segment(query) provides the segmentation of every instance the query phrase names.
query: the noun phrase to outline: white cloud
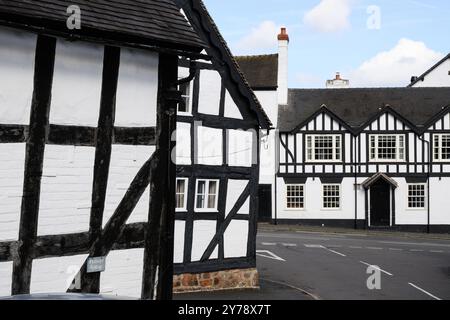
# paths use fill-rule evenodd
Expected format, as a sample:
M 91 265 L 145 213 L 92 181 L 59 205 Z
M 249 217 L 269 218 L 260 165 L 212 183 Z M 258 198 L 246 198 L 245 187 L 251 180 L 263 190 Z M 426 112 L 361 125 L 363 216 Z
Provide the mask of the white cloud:
M 434 51 L 426 46 L 425 43 L 403 38 L 397 43 L 395 47 L 387 51 L 378 54 L 360 65 L 357 69 L 350 73 L 350 83 L 352 87 L 371 87 L 380 86 L 382 87 L 405 86 L 409 84 L 411 76 L 415 75 L 419 76 L 437 62 L 443 58 L 444 54 Z
M 319 4 L 306 13 L 303 20 L 308 27 L 320 32 L 338 32 L 350 28 L 350 17 L 352 9 L 351 4 L 351 0 L 322 0 Z
M 264 21 L 256 27 L 252 28 L 249 34 L 245 36 L 240 40 L 238 42 L 235 47 L 240 52 L 250 52 L 258 50 L 267 49 L 271 49 L 276 48 L 277 44 L 277 36 L 280 30 L 280 26 L 278 26 L 272 21 Z

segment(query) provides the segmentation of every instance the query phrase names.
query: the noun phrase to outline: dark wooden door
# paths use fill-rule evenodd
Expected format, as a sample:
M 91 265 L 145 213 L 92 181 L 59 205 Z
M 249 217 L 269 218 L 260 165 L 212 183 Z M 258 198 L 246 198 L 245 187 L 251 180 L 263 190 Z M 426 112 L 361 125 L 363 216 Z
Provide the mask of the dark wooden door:
M 267 222 L 271 221 L 272 215 L 272 200 L 271 196 L 272 192 L 272 186 L 270 185 L 259 185 L 258 195 L 259 201 L 258 221 L 261 222 Z
M 390 226 L 390 193 L 391 189 L 390 185 L 384 182 L 385 181 L 381 181 L 371 186 L 370 191 L 370 202 L 371 226 Z

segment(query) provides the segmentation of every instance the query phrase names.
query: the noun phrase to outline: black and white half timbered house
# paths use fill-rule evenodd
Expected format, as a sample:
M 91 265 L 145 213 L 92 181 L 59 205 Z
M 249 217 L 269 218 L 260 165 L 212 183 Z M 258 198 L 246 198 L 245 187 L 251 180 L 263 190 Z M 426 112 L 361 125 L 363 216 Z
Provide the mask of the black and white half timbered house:
M 114 294 L 141 298 L 170 297 L 171 291 L 160 286 L 155 290 L 155 283 L 172 280 L 173 267 L 177 290 L 257 285 L 255 241 L 259 163 L 259 129 L 270 129 L 271 123 L 245 80 L 213 21 L 201 1 L 133 0 L 0 0 L 0 296 L 14 294 L 73 291 Z
M 341 226 L 364 228 L 374 228 L 379 227 L 396 229 L 439 232 L 450 232 L 450 192 L 450 88 L 374 88 L 370 89 L 289 89 L 288 105 L 279 107 L 278 127 L 279 133 L 278 153 L 279 165 L 277 176 L 277 209 L 273 218 L 281 222 L 293 222 L 308 225 Z

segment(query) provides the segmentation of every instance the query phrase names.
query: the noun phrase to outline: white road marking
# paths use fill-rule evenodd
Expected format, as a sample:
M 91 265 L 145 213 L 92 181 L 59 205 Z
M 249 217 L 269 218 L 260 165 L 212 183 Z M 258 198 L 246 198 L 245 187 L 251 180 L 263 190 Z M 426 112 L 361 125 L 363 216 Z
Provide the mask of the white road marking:
M 326 248 L 324 248 L 331 252 L 341 256 L 346 257 L 346 255 L 336 251 Z
M 383 248 L 377 247 L 366 247 L 367 249 L 374 250 L 383 250 Z
M 329 245 L 326 247 L 333 248 L 341 248 L 344 246 L 338 245 Z
M 276 246 L 277 244 L 278 243 L 274 243 L 262 242 L 261 244 L 264 246 Z
M 435 253 L 444 253 L 444 251 L 440 250 L 430 250 L 430 252 Z
M 414 246 L 428 246 L 445 247 L 450 247 L 450 244 L 431 243 L 422 243 L 404 242 L 386 241 L 378 241 L 378 243 L 391 244 L 405 245 Z
M 394 251 L 403 251 L 403 249 L 395 248 L 389 248 L 389 250 Z
M 360 263 L 365 264 L 363 265 L 374 267 L 376 269 L 377 269 L 382 272 L 390 276 L 392 276 L 394 275 L 374 265 L 372 265 L 363 261 L 360 261 Z
M 305 247 L 309 248 L 324 249 L 325 249 L 331 252 L 341 256 L 346 257 L 346 255 L 333 250 L 326 247 L 322 245 L 312 244 L 305 244 Z
M 351 246 L 348 248 L 355 249 L 362 249 L 362 247 L 360 246 Z
M 297 244 L 287 243 L 282 243 L 282 246 L 287 247 L 297 247 Z
M 426 294 L 436 300 L 443 300 L 439 298 L 428 292 L 423 289 L 412 283 L 410 283 L 408 284 L 420 291 Z
M 412 249 L 409 251 L 414 252 L 422 252 L 425 250 L 417 249 Z
M 285 262 L 286 260 L 276 255 L 270 251 L 266 250 L 257 250 L 256 253 L 256 255 L 270 259 L 277 260 L 277 261 L 281 261 Z
M 322 245 L 310 244 L 305 244 L 305 247 L 310 248 L 326 248 Z

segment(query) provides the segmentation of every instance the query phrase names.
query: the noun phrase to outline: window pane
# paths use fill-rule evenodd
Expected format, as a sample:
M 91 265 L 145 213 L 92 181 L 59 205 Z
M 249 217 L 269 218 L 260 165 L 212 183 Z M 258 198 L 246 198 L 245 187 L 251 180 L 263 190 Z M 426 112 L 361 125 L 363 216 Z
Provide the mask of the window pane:
M 184 209 L 185 203 L 185 194 L 186 180 L 182 179 L 177 179 L 176 182 L 176 209 Z
M 303 209 L 304 207 L 304 189 L 303 185 L 288 185 L 286 191 L 286 205 L 287 209 Z
M 442 138 L 442 160 L 450 160 L 450 135 L 442 135 L 441 140 Z
M 424 209 L 425 207 L 426 200 L 425 189 L 425 185 L 423 184 L 410 184 L 412 185 L 408 185 L 408 208 Z
M 198 181 L 197 186 L 197 190 L 196 203 L 197 203 L 196 207 L 197 209 L 201 209 L 205 208 L 205 195 L 206 181 Z
M 181 91 L 182 100 L 183 101 L 178 104 L 178 111 L 181 112 L 189 112 L 190 98 L 190 83 L 187 83 L 179 85 L 179 91 Z

